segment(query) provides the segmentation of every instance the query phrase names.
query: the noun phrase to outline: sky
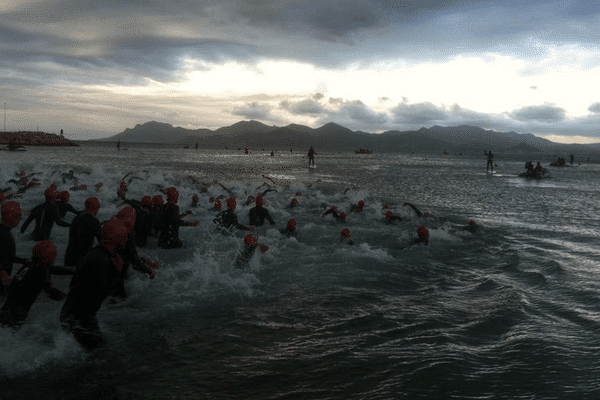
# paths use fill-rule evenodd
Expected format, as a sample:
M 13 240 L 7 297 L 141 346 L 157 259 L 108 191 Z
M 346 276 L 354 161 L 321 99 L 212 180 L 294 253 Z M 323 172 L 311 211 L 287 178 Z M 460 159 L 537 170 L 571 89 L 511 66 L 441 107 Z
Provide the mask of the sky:
M 0 101 L 5 109 L 4 130 L 64 131 L 65 137 L 79 141 L 110 136 L 151 120 L 191 129 L 214 129 L 244 120 L 256 120 L 269 125 L 303 124 L 315 128 L 332 121 L 353 130 L 378 133 L 390 130 L 411 130 L 423 127 L 469 125 L 495 130 L 528 133 L 562 143 L 600 143 L 600 6 L 594 1 L 495 0 L 491 1 L 443 0 L 392 1 L 358 0 L 203 0 L 3 0 L 0 4 Z

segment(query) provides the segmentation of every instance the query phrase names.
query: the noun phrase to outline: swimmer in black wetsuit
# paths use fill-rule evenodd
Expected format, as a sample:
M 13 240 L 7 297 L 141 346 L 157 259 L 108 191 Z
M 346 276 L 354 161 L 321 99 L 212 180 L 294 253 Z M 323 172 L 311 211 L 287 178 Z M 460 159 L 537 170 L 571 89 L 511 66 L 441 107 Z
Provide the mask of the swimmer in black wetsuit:
M 267 209 L 263 208 L 264 202 L 262 196 L 258 196 L 255 201 L 256 205 L 255 207 L 249 210 L 249 217 L 250 225 L 257 226 L 261 226 L 264 224 L 264 220 L 267 219 L 271 225 L 275 224 L 274 220 L 271 217 Z
M 256 236 L 252 234 L 247 234 L 244 239 L 244 247 L 238 254 L 234 262 L 234 266 L 238 268 L 244 268 L 248 267 L 249 262 L 255 252 L 256 248 L 260 248 L 261 252 L 265 252 L 270 248 L 263 244 L 258 243 L 258 240 Z
M 70 227 L 70 224 L 60 218 L 57 207 L 54 201 L 56 197 L 56 190 L 51 187 L 45 190 L 46 202 L 34 207 L 30 215 L 21 227 L 20 232 L 24 233 L 30 223 L 35 219 L 36 225 L 32 235 L 33 240 L 38 241 L 48 239 L 50 235 L 53 226 L 55 222 L 62 227 Z
M 32 261 L 26 263 L 15 275 L 9 287 L 5 302 L 0 312 L 0 324 L 18 328 L 26 321 L 30 309 L 41 291 L 44 290 L 52 300 L 61 300 L 67 295 L 51 285 L 50 274 L 67 275 L 73 275 L 75 271 L 65 268 L 59 267 L 55 267 L 54 263 L 57 253 L 56 247 L 51 240 L 44 240 L 37 243 L 32 250 Z
M 286 228 L 280 229 L 280 233 L 287 236 L 288 237 L 296 237 L 297 233 L 297 224 L 296 220 L 292 218 L 292 219 L 289 220 L 287 225 Z
M 135 226 L 137 218 L 135 209 L 131 207 L 125 207 L 114 216 L 112 220 L 121 221 L 124 223 L 127 230 L 127 240 L 123 248 L 118 251 L 123 260 L 123 267 L 119 276 L 116 281 L 114 290 L 110 293 L 124 300 L 127 296 L 124 284 L 125 280 L 128 276 L 130 266 L 140 272 L 148 274 L 153 278 L 155 273 L 140 257 L 135 246 L 136 240 Z
M 384 221 L 385 224 L 391 224 L 395 221 L 402 221 L 402 218 L 398 216 L 395 216 L 392 211 L 387 211 L 386 214 Z
M 295 198 L 293 198 L 290 203 L 289 208 L 294 208 L 299 206 L 299 203 L 297 199 Z
M 60 320 L 63 328 L 73 333 L 77 341 L 87 349 L 91 349 L 100 346 L 103 342 L 103 337 L 99 327 L 96 315 L 106 297 L 113 292 L 124 264 L 124 260 L 119 253 L 128 240 L 127 228 L 122 220 L 111 220 L 102 227 L 101 245 L 94 248 L 86 255 L 76 268 L 75 274 L 72 280 L 70 289 L 60 314 Z
M 474 220 L 470 220 L 467 226 L 463 227 L 462 230 L 465 230 L 470 232 L 473 233 L 477 232 L 479 228 L 477 224 Z
M 213 221 L 218 227 L 227 230 L 231 230 L 232 228 L 236 228 L 240 230 L 247 230 L 254 231 L 254 227 L 247 227 L 243 225 L 239 224 L 237 216 L 235 213 L 236 205 L 236 199 L 232 197 L 227 200 L 228 209 L 219 213 Z
M 323 213 L 321 215 L 322 219 L 325 215 L 332 214 L 336 220 L 336 221 L 341 222 L 346 222 L 347 217 L 346 213 L 342 212 L 337 213 L 339 212 L 338 211 L 336 206 L 333 206 Z
M 68 211 L 78 216 L 81 212 L 76 210 L 73 206 L 69 204 L 70 197 L 70 193 L 67 191 L 63 191 L 59 193 L 58 192 L 56 204 L 60 218 L 63 219 Z
M 0 278 L 2 282 L 0 285 L 0 296 L 5 295 L 5 288 L 9 285 L 14 263 L 24 264 L 28 260 L 16 256 L 16 246 L 14 238 L 10 230 L 18 225 L 22 216 L 22 210 L 20 204 L 14 201 L 7 201 L 2 203 L 1 210 L 2 222 L 0 225 Z
M 192 202 L 190 206 L 192 208 L 198 208 L 199 197 L 196 193 L 192 198 Z
M 176 204 L 179 197 L 179 193 L 176 188 L 171 187 L 166 190 L 168 203 L 163 206 L 161 213 L 160 226 L 161 231 L 158 240 L 158 246 L 164 249 L 171 248 L 179 248 L 183 246 L 183 242 L 179 238 L 179 226 L 198 226 L 198 221 L 190 222 L 183 221 L 179 212 L 179 206 Z
M 85 211 L 80 214 L 73 219 L 69 231 L 69 240 L 64 259 L 64 265 L 69 266 L 76 266 L 81 259 L 93 248 L 94 238 L 96 238 L 99 244 L 101 237 L 101 226 L 99 221 L 96 217 L 97 213 L 100 208 L 100 203 L 97 198 L 93 197 L 85 200 Z
M 417 237 L 413 239 L 413 240 L 410 244 L 410 245 L 419 244 L 424 243 L 422 244 L 428 245 L 429 239 L 429 232 L 427 228 L 425 226 L 421 225 L 417 230 Z
M 408 206 L 414 210 L 418 217 L 427 218 L 432 216 L 428 213 L 422 213 L 417 207 L 410 203 L 406 202 L 402 205 L 407 206 Z
M 340 239 L 339 237 L 339 242 L 341 243 L 345 242 L 349 245 L 353 245 L 354 243 L 352 239 L 352 235 L 351 231 L 347 228 L 343 228 L 345 229 L 342 229 Z
M 157 195 L 152 198 L 153 204 L 151 212 L 153 230 L 151 235 L 157 237 L 160 232 L 160 217 L 162 208 L 164 204 L 164 200 L 161 195 Z
M 146 247 L 148 237 L 152 234 L 153 224 L 153 216 L 151 215 L 153 204 L 151 196 L 144 196 L 141 202 L 136 200 L 129 199 L 123 202 L 130 205 L 136 210 L 135 227 L 135 243 L 137 247 Z
M 364 207 L 364 201 L 360 200 L 357 205 L 353 205 L 349 211 L 349 213 L 353 213 L 362 212 Z

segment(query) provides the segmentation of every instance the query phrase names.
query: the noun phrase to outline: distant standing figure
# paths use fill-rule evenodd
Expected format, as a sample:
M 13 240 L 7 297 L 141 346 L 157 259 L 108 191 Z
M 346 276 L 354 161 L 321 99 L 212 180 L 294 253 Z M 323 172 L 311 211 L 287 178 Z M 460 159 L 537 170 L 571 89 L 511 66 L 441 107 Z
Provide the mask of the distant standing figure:
M 491 168 L 492 173 L 493 171 L 493 164 L 494 166 L 493 158 L 493 154 L 491 150 L 488 153 L 488 158 L 487 162 L 486 171 L 487 171 Z
M 311 146 L 308 152 L 309 162 L 309 166 L 311 165 L 311 161 L 313 166 L 314 166 L 314 155 L 317 153 L 314 150 L 313 146 Z
M 572 166 L 574 162 L 574 156 L 572 153 L 570 156 L 570 165 Z

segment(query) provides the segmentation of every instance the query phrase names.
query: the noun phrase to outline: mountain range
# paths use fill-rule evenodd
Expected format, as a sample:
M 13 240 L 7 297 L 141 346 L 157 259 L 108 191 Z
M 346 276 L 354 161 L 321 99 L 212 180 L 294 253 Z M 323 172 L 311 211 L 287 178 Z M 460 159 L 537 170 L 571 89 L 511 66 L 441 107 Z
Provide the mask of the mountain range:
M 402 131 L 394 130 L 376 134 L 359 131 L 354 131 L 334 123 L 329 123 L 317 128 L 294 124 L 281 127 L 269 126 L 257 121 L 239 121 L 232 125 L 214 130 L 206 129 L 191 130 L 153 121 L 137 125 L 133 128 L 128 128 L 116 135 L 102 140 L 107 141 L 168 143 L 194 147 L 197 142 L 200 148 L 257 148 L 268 150 L 288 150 L 295 147 L 301 149 L 313 146 L 318 149 L 336 151 L 354 150 L 364 148 L 379 152 L 437 152 L 442 151 L 466 153 L 482 153 L 486 150 L 505 151 L 513 153 L 564 152 L 594 153 L 600 150 L 600 144 L 561 144 L 527 133 L 499 132 L 466 125 L 450 127 L 435 126 L 414 131 Z

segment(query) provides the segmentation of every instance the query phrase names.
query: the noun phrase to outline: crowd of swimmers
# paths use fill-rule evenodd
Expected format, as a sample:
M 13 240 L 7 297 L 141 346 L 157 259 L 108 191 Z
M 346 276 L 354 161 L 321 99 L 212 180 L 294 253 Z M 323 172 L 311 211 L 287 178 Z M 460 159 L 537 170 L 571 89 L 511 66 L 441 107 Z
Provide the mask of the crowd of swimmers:
M 184 245 L 179 235 L 179 227 L 198 226 L 199 221 L 186 221 L 182 219 L 194 211 L 180 212 L 178 189 L 171 187 L 161 191 L 166 197 L 166 203 L 162 195 L 144 196 L 139 200 L 127 198 L 127 183 L 121 182 L 117 198 L 125 205 L 109 220 L 100 222 L 97 215 L 102 203 L 95 197 L 88 197 L 84 204 L 84 210 L 77 210 L 69 202 L 69 191 L 58 192 L 54 183 L 44 191 L 45 201 L 32 209 L 19 231 L 24 234 L 32 222 L 36 222 L 30 236 L 36 242 L 30 258 L 18 257 L 12 229 L 19 226 L 24 213 L 19 202 L 0 193 L 1 212 L 0 237 L 0 297 L 4 298 L 0 313 L 0 324 L 18 329 L 26 320 L 29 310 L 43 289 L 52 300 L 65 300 L 60 313 L 61 326 L 73 334 L 78 342 L 89 349 L 100 346 L 104 341 L 95 315 L 108 295 L 123 299 L 127 296 L 124 283 L 131 268 L 155 278 L 159 265 L 153 260 L 141 257 L 136 249 L 147 247 L 149 237 L 156 237 L 158 246 L 164 249 L 180 248 Z M 249 226 L 241 224 L 236 214 L 237 200 L 231 191 L 224 187 L 231 197 L 210 198 L 212 210 L 218 212 L 213 221 L 222 233 L 228 234 L 234 230 L 249 231 L 233 264 L 239 268 L 246 268 L 257 249 L 265 253 L 270 247 L 259 242 L 253 230 L 266 223 L 276 225 L 265 205 L 264 195 L 276 189 L 268 189 L 256 196 L 248 196 L 245 205 L 255 205 L 248 212 Z M 69 229 L 68 242 L 62 266 L 54 266 L 58 250 L 50 238 L 54 224 Z M 331 216 L 343 225 L 350 214 L 362 213 L 366 203 L 362 200 L 345 212 L 324 203 L 321 218 Z M 68 291 L 64 293 L 51 285 L 51 274 L 72 275 Z M 429 230 L 422 224 L 410 244 L 429 244 Z M 279 233 L 292 238 L 297 235 L 297 222 L 293 217 Z M 349 228 L 342 228 L 338 242 L 353 245 L 352 233 Z M 392 224 L 403 219 L 393 213 L 386 204 L 382 209 L 387 209 L 383 223 Z M 413 210 L 419 218 L 430 218 L 429 213 L 423 213 L 411 203 L 403 203 Z M 297 192 L 288 207 L 298 208 L 301 193 Z M 199 196 L 193 195 L 190 208 L 198 208 Z M 64 220 L 67 213 L 76 214 L 70 223 Z M 472 220 L 467 228 L 472 231 L 478 227 Z M 22 264 L 21 268 L 13 274 L 13 264 Z M 21 180 L 20 185 L 30 184 Z M 225 210 L 221 201 L 226 204 Z

